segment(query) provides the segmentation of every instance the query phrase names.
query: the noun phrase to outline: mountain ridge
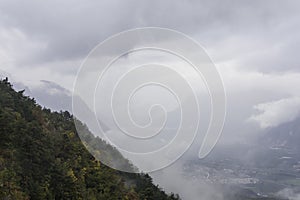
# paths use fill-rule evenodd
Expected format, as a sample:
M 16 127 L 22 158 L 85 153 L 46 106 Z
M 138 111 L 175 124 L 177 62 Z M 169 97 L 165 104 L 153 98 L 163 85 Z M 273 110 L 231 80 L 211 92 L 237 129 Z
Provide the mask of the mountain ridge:
M 69 112 L 54 112 L 37 104 L 34 99 L 24 95 L 24 90 L 16 92 L 6 78 L 0 81 L 0 198 L 5 199 L 87 199 L 113 200 L 117 199 L 148 200 L 171 200 L 179 199 L 178 195 L 171 194 L 167 194 L 152 182 L 152 178 L 146 174 L 137 174 L 123 173 L 110 168 L 97 161 L 87 150 L 80 139 L 74 124 L 73 117 Z M 87 127 L 82 124 L 82 128 L 86 128 L 87 132 L 86 137 L 93 141 L 93 150 L 99 151 L 99 156 L 106 156 L 110 159 L 110 154 L 116 154 L 118 151 L 100 139 L 92 136 Z M 132 168 L 131 164 L 123 158 L 123 163 Z M 119 158 L 122 159 L 121 154 Z

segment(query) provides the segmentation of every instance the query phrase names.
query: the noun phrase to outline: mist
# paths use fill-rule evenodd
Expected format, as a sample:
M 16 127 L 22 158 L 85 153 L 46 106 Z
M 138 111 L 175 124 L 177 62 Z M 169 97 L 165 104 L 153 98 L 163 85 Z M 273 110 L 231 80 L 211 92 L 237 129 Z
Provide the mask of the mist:
M 25 94 L 34 97 L 37 103 L 56 111 L 67 110 L 87 125 L 93 133 L 119 149 L 121 153 L 143 171 L 149 170 L 154 182 L 170 192 L 178 193 L 182 199 L 193 200 L 201 199 L 210 200 L 223 200 L 240 197 L 267 198 L 300 199 L 299 190 L 300 151 L 299 147 L 300 87 L 300 63 L 298 56 L 300 45 L 300 1 L 258 0 L 251 1 L 219 0 L 150 1 L 152 2 L 130 0 L 118 1 L 85 2 L 80 0 L 39 2 L 30 0 L 25 2 L 0 0 L 0 78 L 8 77 L 16 90 L 25 90 Z M 201 77 L 186 61 L 167 52 L 149 49 L 127 53 L 119 57 L 118 51 L 129 45 L 133 50 L 141 43 L 148 40 L 159 46 L 169 45 L 179 49 L 186 47 L 184 41 L 175 37 L 163 37 L 158 39 L 151 35 L 137 35 L 127 40 L 120 40 L 103 50 L 100 45 L 126 31 L 145 27 L 156 27 L 182 34 L 199 44 L 205 55 L 215 68 L 224 87 L 226 116 L 220 136 L 211 152 L 204 159 L 198 159 L 200 150 L 207 133 L 214 108 L 211 97 L 219 92 L 209 90 L 205 77 Z M 129 152 L 145 153 L 159 149 L 169 144 L 176 135 L 181 126 L 182 106 L 191 111 L 182 130 L 186 135 L 174 143 L 173 151 L 167 151 L 146 161 L 143 157 L 134 157 Z M 160 85 L 152 85 L 148 87 L 137 87 L 130 100 L 121 102 L 123 96 L 128 95 L 124 89 L 141 80 L 150 80 L 151 76 L 155 80 L 178 84 L 174 91 Z M 128 84 L 121 82 L 122 78 L 149 63 L 164 66 L 165 70 L 155 70 L 139 75 L 127 77 Z M 101 59 L 116 59 L 103 76 L 99 72 Z M 84 69 L 85 62 L 94 64 L 80 77 L 80 70 Z M 180 91 L 183 95 L 179 102 L 175 91 Z M 93 52 L 97 52 L 97 46 L 102 54 L 90 56 Z M 139 134 L 125 135 L 134 129 Z M 152 164 L 161 170 L 152 172 Z M 194 57 L 193 51 L 188 51 L 187 56 Z M 135 139 L 138 137 L 148 138 L 149 141 Z M 114 93 L 118 83 L 122 88 Z M 196 127 L 195 136 L 190 130 Z M 122 113 L 126 108 L 131 111 Z

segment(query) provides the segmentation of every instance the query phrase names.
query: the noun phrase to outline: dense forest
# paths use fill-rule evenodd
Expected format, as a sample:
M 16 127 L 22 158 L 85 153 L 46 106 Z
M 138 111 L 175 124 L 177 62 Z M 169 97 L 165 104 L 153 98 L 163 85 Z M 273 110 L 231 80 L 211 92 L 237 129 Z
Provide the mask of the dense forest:
M 133 174 L 119 172 L 104 165 L 95 159 L 88 151 L 86 147 L 98 152 L 98 156 L 105 156 L 109 158 L 111 154 L 119 154 L 119 163 L 126 165 L 130 168 L 134 168 L 127 160 L 123 159 L 116 149 L 107 144 L 102 140 L 93 136 L 82 123 L 81 128 L 86 130 L 86 134 L 84 138 L 87 144 L 83 144 L 79 137 L 74 124 L 74 117 L 68 112 L 54 112 L 39 105 L 31 98 L 24 95 L 24 91 L 16 92 L 7 79 L 0 80 L 0 199 L 11 200 L 18 199 L 22 200 L 29 199 L 86 199 L 91 200 L 95 199 L 106 200 L 174 200 L 179 199 L 178 195 L 172 194 L 168 195 L 157 186 L 153 184 L 151 177 L 146 174 Z

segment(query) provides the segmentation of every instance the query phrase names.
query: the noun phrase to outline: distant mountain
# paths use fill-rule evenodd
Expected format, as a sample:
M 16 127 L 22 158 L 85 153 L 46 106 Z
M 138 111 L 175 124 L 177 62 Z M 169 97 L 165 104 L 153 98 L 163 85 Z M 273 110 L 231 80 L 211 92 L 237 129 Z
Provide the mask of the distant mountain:
M 53 82 L 46 80 L 41 80 L 38 82 L 33 82 L 34 87 L 26 85 L 27 84 L 16 80 L 15 80 L 13 76 L 9 73 L 2 70 L 0 70 L 0 79 L 4 79 L 7 77 L 10 81 L 12 84 L 14 89 L 17 90 L 25 90 L 24 94 L 30 96 L 34 97 L 34 98 L 37 102 L 37 103 L 54 111 L 58 111 L 62 110 L 71 112 L 72 110 L 72 92 L 59 85 Z
M 262 136 L 258 138 L 256 144 L 251 151 L 251 159 L 254 165 L 258 167 L 264 167 L 280 169 L 287 171 L 290 170 L 300 170 L 300 116 L 294 120 L 269 129 Z
M 23 90 L 18 92 L 14 90 L 8 80 L 6 79 L 0 81 L 0 195 L 1 199 L 13 200 L 44 199 L 88 199 L 111 200 L 145 200 L 163 200 L 180 199 L 177 195 L 172 194 L 168 195 L 152 183 L 151 177 L 146 174 L 132 174 L 119 172 L 108 167 L 102 164 L 98 161 L 87 151 L 86 147 L 98 152 L 98 156 L 106 157 L 104 159 L 118 158 L 118 163 L 125 165 L 129 168 L 133 168 L 129 161 L 123 158 L 121 154 L 114 148 L 99 138 L 95 138 L 84 124 L 78 121 L 79 128 L 84 129 L 84 134 L 85 147 L 79 138 L 74 123 L 74 117 L 68 112 L 54 112 L 37 104 L 35 100 L 25 95 Z
M 294 120 L 290 122 L 285 123 L 276 127 L 269 129 L 268 131 L 261 139 L 264 144 L 270 148 L 275 149 L 285 149 L 291 152 L 296 154 L 296 153 L 300 154 L 300 116 Z
M 41 80 L 39 86 L 34 88 L 31 88 L 31 95 L 36 99 L 38 103 L 46 107 L 56 111 L 65 110 L 71 112 L 72 110 L 72 95 L 70 91 L 53 82 L 44 80 Z
M 67 111 L 73 114 L 72 102 L 72 92 L 56 83 L 46 80 L 42 80 L 29 84 L 30 86 L 18 81 L 14 80 L 12 75 L 0 69 L 0 78 L 3 79 L 7 77 L 11 81 L 12 85 L 15 90 L 25 90 L 24 93 L 25 95 L 34 97 L 36 102 L 43 107 L 49 108 L 54 111 Z M 99 129 L 98 124 L 95 118 L 94 112 L 90 110 L 90 109 L 83 100 L 79 97 L 74 96 L 73 102 L 76 102 L 76 117 L 82 122 L 88 126 L 90 130 L 94 133 L 99 133 Z M 108 126 L 101 121 L 100 123 L 103 131 L 107 131 L 109 130 Z
M 248 144 L 223 146 L 216 147 L 209 156 L 202 160 L 192 160 L 186 163 L 185 167 L 185 171 L 188 176 L 197 179 L 204 180 L 215 185 L 220 185 L 220 191 L 224 190 L 224 199 L 285 199 L 298 200 L 300 195 L 300 116 L 294 120 L 266 130 L 262 135 L 252 142 Z

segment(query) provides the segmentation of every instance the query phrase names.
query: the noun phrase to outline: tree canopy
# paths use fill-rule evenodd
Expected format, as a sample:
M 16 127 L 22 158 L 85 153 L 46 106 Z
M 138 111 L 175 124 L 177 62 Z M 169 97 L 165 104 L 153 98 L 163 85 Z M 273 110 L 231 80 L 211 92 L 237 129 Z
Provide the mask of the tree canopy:
M 95 138 L 89 131 L 85 125 L 81 123 L 81 128 L 86 130 L 85 141 L 88 141 L 86 147 L 79 138 L 74 122 L 73 116 L 68 112 L 53 112 L 49 109 L 40 107 L 34 99 L 24 95 L 24 90 L 17 92 L 14 90 L 8 79 L 0 80 L 0 195 L 1 199 L 16 199 L 25 200 L 30 199 L 34 200 L 39 199 L 54 199 L 121 200 L 174 200 L 179 199 L 178 195 L 171 194 L 167 194 L 152 182 L 152 178 L 146 174 L 132 174 L 119 172 L 102 164 L 93 157 L 86 148 L 90 148 L 94 151 L 98 151 L 100 156 L 106 156 L 107 160 L 113 154 L 118 154 L 119 158 L 118 162 L 130 168 L 133 168 L 129 161 L 123 158 L 121 154 L 114 148 L 99 138 Z

